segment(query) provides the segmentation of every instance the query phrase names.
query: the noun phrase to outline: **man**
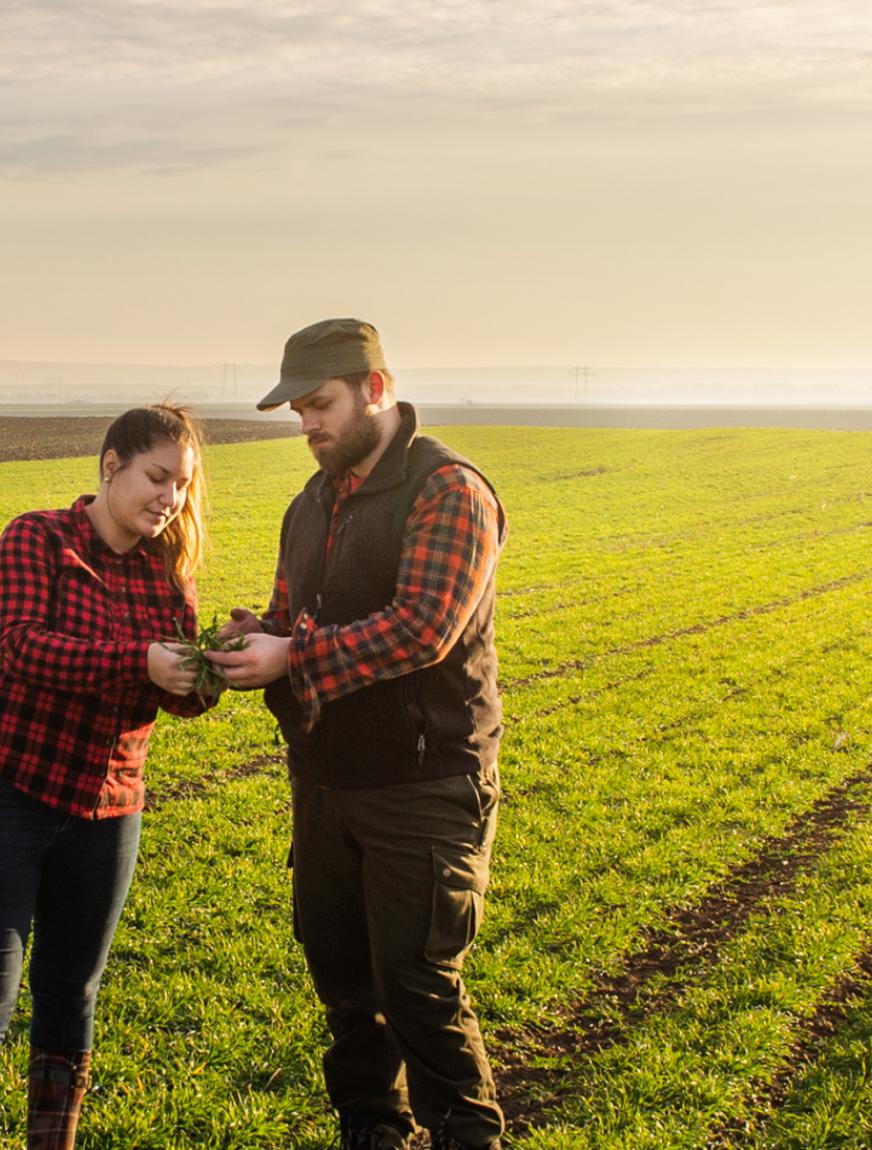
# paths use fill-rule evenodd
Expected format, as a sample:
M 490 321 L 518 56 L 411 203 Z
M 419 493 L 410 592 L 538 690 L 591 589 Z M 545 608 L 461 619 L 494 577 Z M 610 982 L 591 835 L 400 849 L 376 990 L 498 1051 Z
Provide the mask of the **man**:
M 262 619 L 236 608 L 224 633 L 248 635 L 244 650 L 209 654 L 238 689 L 266 686 L 265 698 L 288 740 L 294 815 L 293 857 L 295 926 L 334 1039 L 324 1058 L 326 1089 L 340 1114 L 342 1150 L 402 1150 L 419 1124 L 429 1128 L 435 1150 L 498 1150 L 503 1121 L 475 1016 L 461 980 L 461 965 L 479 925 L 495 827 L 499 785 L 496 760 L 501 727 L 493 636 L 494 570 L 505 533 L 504 513 L 489 483 L 474 466 L 434 439 L 420 436 L 414 408 L 396 401 L 377 331 L 358 319 L 331 319 L 297 331 L 286 343 L 279 384 L 257 405 L 265 410 L 290 402 L 320 468 L 285 512 L 272 602 Z

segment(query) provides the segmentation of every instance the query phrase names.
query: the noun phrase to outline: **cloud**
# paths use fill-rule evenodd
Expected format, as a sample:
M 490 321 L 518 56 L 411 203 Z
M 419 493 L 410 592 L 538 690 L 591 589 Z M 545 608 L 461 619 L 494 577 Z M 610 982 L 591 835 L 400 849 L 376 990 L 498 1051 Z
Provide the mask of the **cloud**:
M 519 83 L 550 88 L 569 66 L 572 85 L 629 82 L 655 83 L 666 76 L 697 76 L 712 65 L 731 74 L 778 73 L 804 63 L 816 70 L 822 62 L 867 61 L 872 44 L 872 28 L 864 0 L 833 5 L 825 0 L 799 0 L 795 2 L 731 0 L 701 6 L 694 0 L 521 0 L 513 5 L 494 5 L 491 0 L 408 0 L 401 6 L 385 0 L 359 0 L 355 3 L 260 0 L 254 5 L 233 0 L 88 0 L 6 0 L 0 26 L 6 50 L 0 77 L 60 83 L 73 79 L 257 85 L 267 80 L 292 90 L 315 83 L 338 85 L 365 75 L 373 86 L 398 87 L 410 79 L 427 89 L 509 87 Z
M 135 139 L 105 143 L 94 141 L 84 134 L 59 134 L 38 136 L 18 143 L 0 142 L 0 172 L 8 179 L 93 171 L 110 171 L 133 166 L 167 174 L 198 170 L 258 154 L 258 149 L 237 145 L 196 147 L 187 142 L 166 137 L 149 140 Z
M 0 15 L 0 33 L 5 49 L 0 67 L 0 100 L 17 115 L 18 129 L 0 152 L 0 173 L 45 173 L 83 166 L 151 166 L 162 149 L 169 167 L 202 164 L 255 157 L 284 146 L 290 133 L 314 139 L 321 127 L 391 123 L 412 130 L 414 121 L 464 120 L 507 124 L 571 121 L 586 116 L 654 115 L 818 106 L 868 109 L 871 99 L 872 25 L 865 0 L 795 2 L 731 0 L 699 5 L 697 0 L 521 0 L 510 6 L 486 0 L 345 0 L 257 0 L 125 0 L 6 0 Z M 330 146 L 342 150 L 348 141 L 339 138 Z

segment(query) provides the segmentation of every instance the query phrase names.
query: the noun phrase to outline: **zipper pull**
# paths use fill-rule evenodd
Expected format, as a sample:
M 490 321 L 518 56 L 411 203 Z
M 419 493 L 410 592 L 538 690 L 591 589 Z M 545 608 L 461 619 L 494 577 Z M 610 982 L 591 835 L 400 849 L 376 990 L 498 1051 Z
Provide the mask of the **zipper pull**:
M 317 620 L 322 606 L 322 597 L 319 591 L 316 595 L 314 618 Z
M 423 766 L 424 759 L 426 751 L 426 740 L 425 736 L 422 732 L 418 738 L 417 744 L 418 760 L 418 765 Z

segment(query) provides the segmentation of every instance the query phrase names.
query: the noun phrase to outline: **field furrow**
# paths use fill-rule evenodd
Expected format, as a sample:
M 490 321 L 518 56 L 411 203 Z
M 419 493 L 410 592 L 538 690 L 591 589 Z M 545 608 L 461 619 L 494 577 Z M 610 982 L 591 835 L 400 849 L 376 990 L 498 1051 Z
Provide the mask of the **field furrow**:
M 599 980 L 581 1002 L 561 1005 L 548 1028 L 532 1026 L 518 1033 L 504 1031 L 499 1034 L 501 1058 L 500 1085 L 517 1130 L 532 1124 L 548 1107 L 528 1108 L 530 1085 L 534 1082 L 538 1093 L 547 1088 L 552 1099 L 559 1096 L 566 1064 L 557 1065 L 548 1075 L 535 1060 L 563 1056 L 573 1061 L 602 1050 L 626 1038 L 627 1026 L 669 1006 L 692 981 L 696 981 L 717 961 L 724 944 L 737 935 L 760 906 L 793 890 L 801 874 L 809 869 L 858 816 L 867 814 L 872 796 L 872 765 L 834 786 L 806 812 L 796 815 L 784 835 L 766 840 L 761 850 L 709 890 L 698 904 L 669 911 L 664 926 L 643 940 L 643 948 L 626 957 L 622 971 Z M 826 1009 L 823 1002 L 818 1009 L 823 1019 Z
M 770 1123 L 792 1103 L 792 1109 L 803 1094 L 812 1067 L 843 1041 L 851 1031 L 857 1031 L 864 1053 L 868 1054 L 869 1024 L 863 1018 L 863 1008 L 872 997 L 872 943 L 868 943 L 852 962 L 849 970 L 838 975 L 819 1001 L 813 1013 L 796 1026 L 788 1065 L 781 1069 L 771 1081 L 753 1086 L 749 1094 L 754 1106 L 739 1119 L 732 1119 L 711 1133 L 706 1142 L 705 1150 L 730 1150 L 777 1144 Z M 860 1126 L 853 1125 L 837 1134 L 841 1145 L 863 1146 L 872 1133 L 872 1110 L 864 1111 Z M 822 1131 L 800 1135 L 797 1130 L 792 1144 L 797 1148 L 820 1144 Z M 872 1077 L 867 1066 L 862 1074 L 868 1094 L 872 1097 Z M 858 1084 L 853 1082 L 849 1088 L 856 1090 Z
M 850 972 L 868 944 L 867 923 L 857 922 L 872 906 L 872 885 L 857 881 L 857 868 L 869 865 L 872 840 L 868 819 L 861 819 L 803 874 L 795 886 L 756 908 L 742 932 L 724 946 L 717 964 L 682 987 L 678 996 L 661 1010 L 632 1016 L 619 1041 L 579 1059 L 565 1053 L 540 1059 L 540 1073 L 547 1066 L 557 1074 L 558 1090 L 533 1082 L 526 1093 L 541 1104 L 542 1126 L 534 1123 L 517 1140 L 523 1147 L 573 1147 L 652 1150 L 659 1145 L 701 1148 L 724 1132 L 726 1114 L 741 1128 L 756 1114 L 761 1094 L 794 1066 L 796 1049 L 818 1009 L 826 1010 L 831 988 L 843 973 Z M 855 1132 L 838 1144 L 861 1148 L 869 1114 L 854 1113 Z M 827 1142 L 766 1141 L 762 1130 L 760 1146 L 812 1146 Z
M 731 615 L 722 615 L 641 639 L 593 654 L 586 660 L 572 660 L 554 667 L 501 683 L 504 692 L 542 680 L 556 678 L 561 679 L 574 672 L 587 670 L 595 661 L 628 654 L 651 647 L 659 646 L 690 635 L 697 635 L 738 622 L 792 607 L 798 603 L 837 591 L 854 583 L 865 582 L 872 578 L 872 566 L 818 586 L 803 589 L 788 597 L 748 607 Z
M 872 910 L 872 632 L 870 628 L 872 492 L 867 434 L 726 429 L 679 432 L 453 427 L 438 434 L 484 467 L 507 506 L 511 531 L 498 574 L 497 625 L 506 731 L 500 761 L 504 792 L 487 913 L 465 969 L 510 1117 L 509 1150 L 865 1150 L 872 1138 L 870 914 Z M 293 822 L 283 749 L 256 693 L 231 693 L 196 723 L 161 718 L 148 761 L 149 797 L 138 873 L 101 992 L 95 1075 L 81 1131 L 81 1150 L 324 1150 L 336 1131 L 320 1084 L 325 1021 L 291 934 L 287 850 Z M 205 619 L 241 604 L 262 609 L 269 598 L 282 509 L 312 469 L 304 442 L 291 439 L 210 446 L 211 540 L 199 589 Z M 31 507 L 65 505 L 92 485 L 96 461 L 86 458 L 0 463 L 0 521 Z M 29 1006 L 25 993 L 0 1060 L 0 1147 L 21 1142 Z

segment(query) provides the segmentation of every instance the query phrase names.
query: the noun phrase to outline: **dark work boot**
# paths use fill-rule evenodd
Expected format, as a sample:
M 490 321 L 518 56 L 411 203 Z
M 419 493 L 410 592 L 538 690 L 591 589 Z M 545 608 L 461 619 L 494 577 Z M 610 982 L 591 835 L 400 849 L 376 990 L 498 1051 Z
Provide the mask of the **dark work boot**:
M 89 1071 L 91 1056 L 90 1052 L 49 1052 L 38 1049 L 31 1049 L 29 1072 L 27 1135 L 27 1150 L 74 1150 L 81 1103 L 90 1081 Z
M 340 1150 L 408 1150 L 410 1138 L 397 1128 L 387 1123 L 377 1121 L 372 1118 L 353 1114 L 340 1113 Z

